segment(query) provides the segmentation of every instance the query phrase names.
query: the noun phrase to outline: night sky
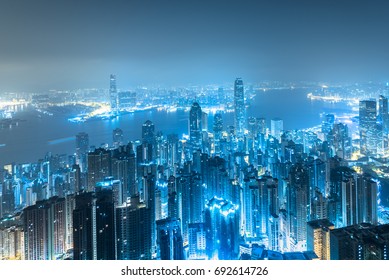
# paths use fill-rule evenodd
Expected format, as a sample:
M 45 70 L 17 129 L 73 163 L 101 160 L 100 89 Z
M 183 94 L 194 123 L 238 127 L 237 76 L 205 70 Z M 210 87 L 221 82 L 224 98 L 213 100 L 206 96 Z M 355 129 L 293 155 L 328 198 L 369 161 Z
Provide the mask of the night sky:
M 139 85 L 183 85 L 233 82 L 236 77 L 242 77 L 245 81 L 256 82 L 267 80 L 294 81 L 304 80 L 319 81 L 389 81 L 389 1 L 343 1 L 339 0 L 317 1 L 279 1 L 275 0 L 239 1 L 222 0 L 218 1 L 132 0 L 69 0 L 65 1 L 39 0 L 0 0 L 0 91 L 35 91 L 53 89 L 70 89 L 92 87 L 108 87 L 110 73 L 117 73 L 119 89 L 132 88 Z

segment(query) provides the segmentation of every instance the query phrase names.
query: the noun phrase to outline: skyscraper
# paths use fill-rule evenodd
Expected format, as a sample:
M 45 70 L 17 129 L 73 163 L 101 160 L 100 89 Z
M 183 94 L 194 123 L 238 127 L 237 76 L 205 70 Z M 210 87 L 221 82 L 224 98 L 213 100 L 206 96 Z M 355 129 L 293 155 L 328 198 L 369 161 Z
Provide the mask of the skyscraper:
M 142 126 L 142 142 L 145 143 L 150 144 L 154 144 L 155 140 L 155 127 L 153 123 L 149 120 L 147 120 Z
M 123 131 L 119 128 L 117 128 L 113 130 L 113 145 L 116 149 L 117 148 L 122 145 L 123 145 Z
M 360 150 L 362 154 L 367 155 L 372 155 L 376 154 L 377 150 L 376 135 L 376 123 L 377 119 L 376 114 L 377 110 L 376 109 L 376 100 L 363 100 L 359 102 L 359 120 L 360 142 Z
M 110 88 L 109 92 L 110 96 L 110 100 L 111 110 L 115 112 L 119 109 L 119 105 L 117 89 L 116 84 L 116 75 L 112 74 L 110 76 Z
M 235 112 L 234 115 L 234 122 L 236 134 L 238 138 L 242 138 L 244 134 L 244 132 L 246 128 L 246 111 L 244 97 L 244 89 L 243 82 L 241 78 L 237 78 L 235 81 L 234 88 L 234 108 Z
M 275 138 L 279 140 L 280 140 L 282 132 L 283 132 L 283 120 L 278 118 L 275 118 L 271 120 L 271 135 Z
M 196 102 L 194 102 L 191 107 L 190 111 L 189 120 L 189 136 L 191 144 L 192 144 L 193 150 L 201 149 L 202 143 L 202 111 L 200 105 Z
M 184 260 L 183 241 L 181 234 L 180 224 L 177 219 L 168 218 L 166 219 L 156 221 L 157 231 L 157 242 L 158 246 L 157 257 L 162 260 Z
M 89 147 L 89 137 L 87 133 L 83 132 L 82 132 L 76 135 L 76 161 L 79 166 L 80 166 L 81 172 L 86 172 L 87 170 L 87 155 Z

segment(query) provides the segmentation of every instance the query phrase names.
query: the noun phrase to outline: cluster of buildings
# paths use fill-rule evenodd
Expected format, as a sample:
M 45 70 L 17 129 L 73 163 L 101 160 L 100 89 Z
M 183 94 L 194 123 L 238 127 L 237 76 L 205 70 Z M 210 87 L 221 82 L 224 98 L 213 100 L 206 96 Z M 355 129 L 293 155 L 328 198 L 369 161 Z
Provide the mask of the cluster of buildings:
M 0 174 L 1 198 L 0 259 L 73 259 L 77 260 L 124 259 L 224 259 L 388 259 L 389 225 L 380 223 L 378 209 L 380 183 L 376 176 L 365 171 L 352 157 L 356 153 L 364 157 L 377 159 L 384 156 L 388 134 L 388 112 L 387 99 L 381 95 L 377 114 L 375 101 L 360 101 L 359 124 L 360 139 L 357 144 L 352 140 L 346 124 L 336 122 L 333 115 L 326 115 L 320 133 L 309 131 L 284 131 L 282 119 L 273 119 L 269 129 L 264 118 L 247 117 L 243 79 L 236 79 L 234 86 L 234 125 L 224 126 L 222 112 L 215 113 L 212 128 L 208 124 L 208 118 L 197 101 L 193 103 L 189 112 L 188 138 L 181 139 L 175 134 L 163 135 L 149 119 L 142 124 L 142 140 L 125 143 L 122 129 L 113 130 L 112 146 L 90 149 L 88 133 L 79 133 L 76 137 L 76 150 L 73 156 L 57 155 L 48 157 L 36 163 L 6 165 Z M 117 110 L 119 105 L 115 77 L 111 75 L 111 110 Z

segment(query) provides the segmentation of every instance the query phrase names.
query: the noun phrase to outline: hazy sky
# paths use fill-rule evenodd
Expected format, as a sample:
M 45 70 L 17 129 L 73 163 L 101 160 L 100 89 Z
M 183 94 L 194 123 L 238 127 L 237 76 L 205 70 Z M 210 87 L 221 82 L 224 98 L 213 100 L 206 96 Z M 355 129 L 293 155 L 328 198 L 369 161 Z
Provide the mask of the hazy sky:
M 159 84 L 172 85 L 232 82 L 237 76 L 252 82 L 266 80 L 303 80 L 364 81 L 368 80 L 385 81 L 389 79 L 389 1 L 356 1 L 326 0 L 319 1 L 279 0 L 234 1 L 226 0 L 214 1 L 136 0 L 0 0 L 0 90 L 19 90 L 32 91 L 52 89 L 72 89 L 80 87 L 108 87 L 110 73 L 117 73 L 118 88 L 127 88 L 142 84 Z

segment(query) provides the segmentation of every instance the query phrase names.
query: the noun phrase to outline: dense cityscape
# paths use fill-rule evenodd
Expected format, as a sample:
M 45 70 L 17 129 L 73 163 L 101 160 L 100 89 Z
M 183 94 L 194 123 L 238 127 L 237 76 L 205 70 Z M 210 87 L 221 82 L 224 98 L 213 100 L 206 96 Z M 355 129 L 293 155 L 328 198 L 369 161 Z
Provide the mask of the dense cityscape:
M 187 131 L 166 134 L 147 118 L 136 129 L 141 131 L 141 139 L 124 139 L 125 126 L 112 130 L 112 142 L 94 146 L 88 133 L 82 131 L 65 141 L 74 141 L 76 149 L 69 154 L 48 154 L 34 162 L 17 162 L 7 157 L 0 173 L 0 258 L 24 260 L 138 260 L 142 259 L 169 260 L 314 260 L 386 260 L 389 243 L 389 198 L 388 191 L 389 121 L 388 102 L 388 84 L 343 85 L 263 83 L 258 86 L 246 85 L 241 77 L 226 85 L 169 89 L 145 87 L 123 91 L 118 89 L 116 75 L 109 75 L 109 90 L 94 89 L 70 91 L 53 91 L 47 94 L 35 93 L 4 93 L 0 99 L 0 121 L 2 130 L 12 129 L 24 121 L 15 117 L 20 107 L 31 107 L 40 114 L 49 116 L 63 110 L 75 112 L 67 121 L 73 123 L 112 120 L 147 110 L 184 111 L 187 117 Z M 330 103 L 343 102 L 353 112 L 348 114 L 322 113 L 322 121 L 313 127 L 290 130 L 284 128 L 284 119 L 247 114 L 253 99 L 262 92 L 296 87 L 306 89 L 306 99 Z M 228 114 L 232 114 L 233 124 L 226 120 Z

